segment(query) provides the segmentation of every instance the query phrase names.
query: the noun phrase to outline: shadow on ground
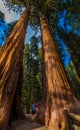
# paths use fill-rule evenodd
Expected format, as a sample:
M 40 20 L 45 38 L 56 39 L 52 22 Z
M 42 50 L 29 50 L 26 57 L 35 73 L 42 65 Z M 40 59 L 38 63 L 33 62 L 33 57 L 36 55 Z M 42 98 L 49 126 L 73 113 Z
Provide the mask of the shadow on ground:
M 19 119 L 21 120 L 17 120 L 13 122 L 12 121 L 11 130 L 49 130 L 47 128 L 42 126 L 36 122 L 26 121 L 28 120 L 23 120 Z

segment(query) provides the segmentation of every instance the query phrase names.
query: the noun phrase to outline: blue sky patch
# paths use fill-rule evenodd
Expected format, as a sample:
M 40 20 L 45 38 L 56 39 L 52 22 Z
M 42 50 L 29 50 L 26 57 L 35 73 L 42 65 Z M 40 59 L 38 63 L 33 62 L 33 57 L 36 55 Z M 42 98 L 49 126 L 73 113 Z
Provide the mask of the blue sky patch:
M 6 39 L 5 35 L 5 31 L 7 31 L 8 27 L 7 23 L 4 21 L 0 20 L 0 46 L 3 45 Z

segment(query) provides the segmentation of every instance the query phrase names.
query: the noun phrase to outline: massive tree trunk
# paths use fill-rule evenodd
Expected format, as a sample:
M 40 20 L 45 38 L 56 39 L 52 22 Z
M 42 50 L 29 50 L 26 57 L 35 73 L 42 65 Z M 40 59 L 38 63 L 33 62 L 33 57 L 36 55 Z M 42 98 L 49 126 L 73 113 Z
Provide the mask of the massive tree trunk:
M 19 75 L 17 85 L 16 92 L 14 97 L 13 106 L 11 112 L 11 120 L 15 119 L 16 118 L 25 118 L 25 115 L 24 115 L 21 103 L 21 93 L 22 89 L 23 77 L 23 52 L 22 55 L 20 58 L 20 62 L 19 65 L 20 63 L 19 71 Z
M 24 44 L 24 40 L 26 33 L 26 29 L 28 21 L 29 13 L 30 13 L 30 9 L 28 6 L 23 13 L 21 17 L 17 23 L 16 24 L 7 40 L 4 46 L 1 48 L 0 53 L 0 130 L 5 130 L 7 126 L 9 120 L 10 114 L 11 108 L 12 110 L 12 105 L 14 98 L 17 87 L 19 88 L 19 83 L 20 79 L 19 81 L 21 74 L 20 69 L 22 65 L 21 63 L 22 61 L 22 56 Z
M 40 108 L 39 115 L 38 116 L 40 121 L 47 126 L 48 126 L 53 129 L 50 130 L 62 129 L 60 130 L 69 130 L 69 127 L 68 116 L 65 109 L 67 109 L 67 110 L 75 113 L 80 114 L 80 106 L 71 89 L 68 81 L 63 67 L 60 59 L 58 53 L 56 46 L 54 42 L 53 37 L 51 33 L 50 29 L 46 20 L 44 16 L 40 13 L 40 22 L 41 26 L 42 40 L 43 60 L 44 64 L 44 93 L 42 103 Z

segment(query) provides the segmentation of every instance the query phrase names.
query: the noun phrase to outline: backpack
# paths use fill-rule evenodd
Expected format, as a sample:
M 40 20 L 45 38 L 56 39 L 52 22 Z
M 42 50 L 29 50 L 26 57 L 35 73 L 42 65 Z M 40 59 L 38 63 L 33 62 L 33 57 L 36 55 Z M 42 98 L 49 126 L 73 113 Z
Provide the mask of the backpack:
M 35 110 L 35 104 L 32 104 L 31 109 L 34 110 Z

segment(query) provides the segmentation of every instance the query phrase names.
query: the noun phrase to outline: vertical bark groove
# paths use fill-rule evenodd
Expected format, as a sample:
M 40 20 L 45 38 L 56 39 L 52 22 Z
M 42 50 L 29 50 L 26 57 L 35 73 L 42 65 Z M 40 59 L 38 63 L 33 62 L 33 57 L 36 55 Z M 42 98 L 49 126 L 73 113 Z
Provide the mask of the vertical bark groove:
M 29 15 L 30 11 L 30 8 L 26 8 L 18 22 L 16 24 L 12 31 L 3 47 L 0 50 L 0 130 L 4 130 L 4 129 L 6 130 L 6 126 L 7 127 L 10 116 L 10 111 L 11 111 L 14 98 L 17 87 L 18 88 L 19 88 L 18 84 L 19 85 L 21 84 L 17 83 L 21 81 L 19 80 L 21 75 L 22 75 L 20 71 L 20 70 L 22 67 L 23 55 L 22 57 L 23 53 L 24 41 L 26 33 L 26 29 L 28 22 Z
M 42 41 L 43 55 L 44 69 L 44 93 L 46 92 L 46 94 L 44 94 L 40 110 L 39 113 L 39 120 L 47 126 L 54 128 L 55 126 L 55 129 L 69 130 L 69 127 L 68 116 L 65 111 L 65 109 L 66 109 L 75 113 L 80 114 L 80 107 L 79 103 L 72 92 L 67 78 L 65 72 L 58 54 L 58 52 L 55 44 L 49 27 L 47 22 L 45 16 L 44 17 L 41 13 L 39 14 L 40 18 L 41 29 L 42 37 Z

